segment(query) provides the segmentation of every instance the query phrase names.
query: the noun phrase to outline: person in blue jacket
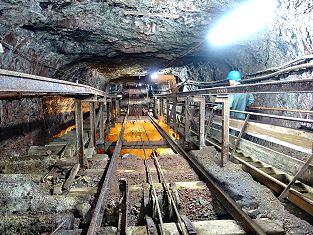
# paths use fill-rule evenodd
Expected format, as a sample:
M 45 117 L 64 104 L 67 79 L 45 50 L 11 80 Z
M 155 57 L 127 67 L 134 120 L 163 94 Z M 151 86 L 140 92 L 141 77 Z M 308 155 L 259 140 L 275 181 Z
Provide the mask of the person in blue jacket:
M 229 94 L 230 109 L 234 110 L 243 111 L 244 111 L 251 106 L 254 102 L 254 98 L 252 94 L 242 93 L 238 93 L 234 94 Z M 239 85 L 242 77 L 240 72 L 236 70 L 234 70 L 229 72 L 227 77 L 226 79 L 229 83 L 230 86 L 234 86 Z M 244 120 L 246 116 L 245 114 L 241 113 L 234 112 L 230 112 L 230 117 L 233 118 L 240 119 Z

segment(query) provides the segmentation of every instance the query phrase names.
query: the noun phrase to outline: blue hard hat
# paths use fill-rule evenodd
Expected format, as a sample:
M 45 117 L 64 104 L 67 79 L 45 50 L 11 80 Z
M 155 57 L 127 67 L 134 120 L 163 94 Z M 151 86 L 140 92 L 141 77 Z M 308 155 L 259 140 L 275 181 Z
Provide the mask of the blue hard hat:
M 240 81 L 241 79 L 241 73 L 239 71 L 235 70 L 229 72 L 227 78 L 225 79 L 229 80 Z

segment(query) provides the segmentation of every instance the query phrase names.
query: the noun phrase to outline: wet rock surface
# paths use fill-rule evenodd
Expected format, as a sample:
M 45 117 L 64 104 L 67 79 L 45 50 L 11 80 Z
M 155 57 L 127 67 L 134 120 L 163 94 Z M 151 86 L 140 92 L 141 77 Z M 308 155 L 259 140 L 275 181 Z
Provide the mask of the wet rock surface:
M 286 234 L 313 234 L 313 226 L 307 222 L 298 218 L 287 211 L 284 206 L 273 194 L 270 189 L 253 180 L 253 178 L 247 173 L 243 171 L 240 164 L 235 164 L 228 161 L 222 169 L 219 165 L 219 155 L 214 147 L 206 147 L 202 150 L 194 150 L 190 152 L 194 159 L 196 159 L 228 194 L 234 199 L 251 218 L 259 219 L 260 218 L 268 218 L 276 221 L 285 230 Z

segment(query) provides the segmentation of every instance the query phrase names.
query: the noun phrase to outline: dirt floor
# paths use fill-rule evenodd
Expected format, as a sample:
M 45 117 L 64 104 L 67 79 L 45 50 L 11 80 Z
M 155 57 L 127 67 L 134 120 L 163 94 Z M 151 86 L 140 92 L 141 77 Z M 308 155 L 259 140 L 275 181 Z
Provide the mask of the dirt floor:
M 298 218 L 289 212 L 284 208 L 284 204 L 279 201 L 271 191 L 271 190 L 257 182 L 251 177 L 251 175 L 243 171 L 240 164 L 235 164 L 229 161 L 222 169 L 219 165 L 219 154 L 214 147 L 206 147 L 203 149 L 190 151 L 190 154 L 206 169 L 208 173 L 216 179 L 216 181 L 252 218 L 268 218 L 276 221 L 285 230 L 286 234 L 313 234 L 313 226 L 307 222 Z

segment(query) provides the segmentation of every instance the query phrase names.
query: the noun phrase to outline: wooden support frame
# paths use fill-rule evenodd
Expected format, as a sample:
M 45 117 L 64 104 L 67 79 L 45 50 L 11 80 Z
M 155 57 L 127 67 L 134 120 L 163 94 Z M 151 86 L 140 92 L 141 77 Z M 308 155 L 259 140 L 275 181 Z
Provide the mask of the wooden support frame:
M 198 96 L 194 98 L 195 103 L 196 102 L 199 102 L 199 147 L 200 151 L 204 146 L 205 148 L 205 97 L 203 96 Z
M 75 115 L 76 133 L 76 153 L 78 160 L 79 164 L 84 168 L 86 167 L 86 160 L 84 156 L 84 150 L 83 131 L 83 116 L 82 101 L 77 99 L 75 101 Z
M 100 102 L 99 105 L 99 109 L 98 113 L 99 117 L 99 137 L 102 143 L 103 140 L 104 142 L 104 102 Z
M 245 130 L 248 125 L 249 117 L 250 119 L 250 114 L 248 114 L 245 119 L 244 123 L 237 138 L 231 154 L 230 156 L 230 160 L 232 160 L 237 148 L 238 148 L 240 141 Z
M 89 102 L 89 107 L 90 115 L 89 119 L 90 123 L 90 138 L 89 147 L 95 147 L 96 145 L 96 127 L 95 110 L 95 102 Z
M 176 133 L 177 130 L 177 114 L 176 116 L 177 110 L 177 99 L 175 98 L 174 97 L 173 102 L 171 116 L 173 120 L 173 128 Z
M 305 163 L 299 170 L 292 180 L 283 191 L 280 195 L 279 198 L 279 200 L 281 200 L 285 198 L 289 195 L 289 192 L 294 183 L 295 183 L 307 169 L 309 165 L 313 160 L 313 141 L 312 144 L 312 153 L 310 157 L 309 157 Z
M 164 99 L 162 98 L 158 98 L 160 101 L 160 116 L 163 117 L 164 115 Z
M 116 99 L 115 102 L 115 111 L 116 117 L 119 116 L 120 116 L 120 99 Z
M 221 158 L 221 167 L 223 167 L 225 163 L 228 159 L 229 155 L 229 126 L 230 114 L 230 110 L 229 97 L 227 96 L 217 96 L 215 102 L 218 103 L 222 103 L 222 139 Z
M 111 99 L 109 100 L 107 100 L 106 111 L 107 115 L 107 119 L 106 122 L 109 126 L 111 123 L 111 118 L 112 120 L 111 115 L 112 115 L 111 111 L 112 107 L 112 103 Z
M 190 140 L 190 119 L 189 110 L 190 98 L 188 95 L 185 100 L 185 128 L 184 133 L 185 131 L 185 142 L 189 142 Z
M 169 111 L 170 107 L 169 100 L 170 99 L 166 98 L 166 121 L 168 125 L 170 122 L 170 113 Z

